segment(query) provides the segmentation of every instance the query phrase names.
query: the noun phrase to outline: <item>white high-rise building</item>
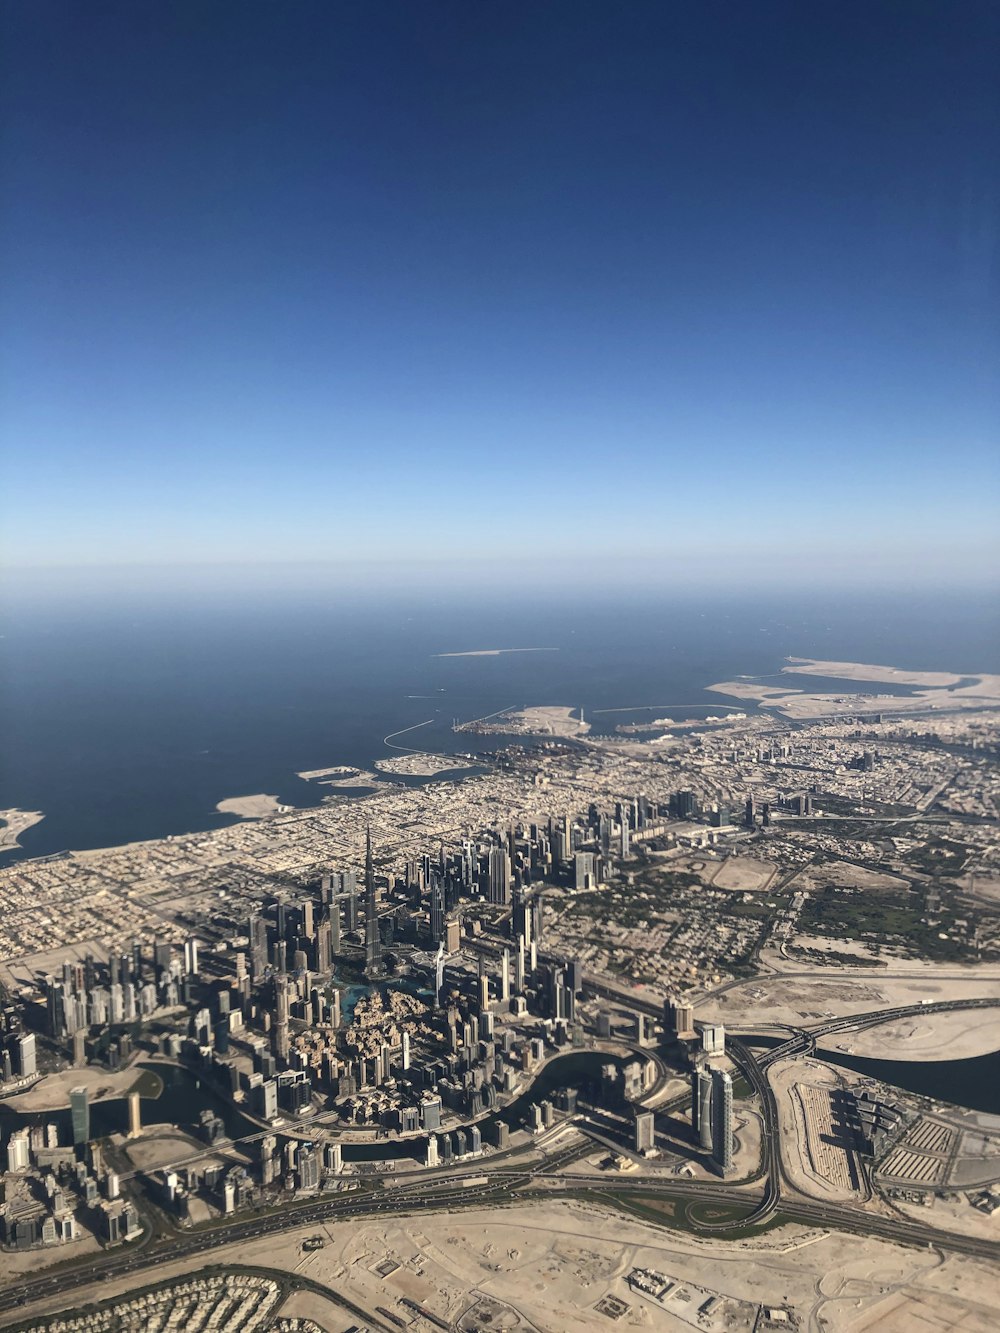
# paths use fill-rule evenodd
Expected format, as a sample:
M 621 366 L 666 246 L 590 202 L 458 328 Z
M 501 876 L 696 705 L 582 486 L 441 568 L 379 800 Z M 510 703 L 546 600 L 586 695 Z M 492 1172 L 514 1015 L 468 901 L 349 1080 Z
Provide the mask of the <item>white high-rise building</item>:
M 29 1130 L 25 1128 L 12 1132 L 7 1144 L 7 1172 L 21 1172 L 27 1170 L 30 1164 L 30 1149 Z
M 198 972 L 198 964 L 199 942 L 197 938 L 191 937 L 185 941 L 184 948 L 184 971 L 186 975 L 196 975 Z

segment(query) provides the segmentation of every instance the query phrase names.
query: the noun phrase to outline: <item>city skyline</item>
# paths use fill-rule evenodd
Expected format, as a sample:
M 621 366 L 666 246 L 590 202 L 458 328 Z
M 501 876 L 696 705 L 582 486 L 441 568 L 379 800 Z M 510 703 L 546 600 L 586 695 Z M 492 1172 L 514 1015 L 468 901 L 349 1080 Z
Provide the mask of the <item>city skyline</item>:
M 995 577 L 997 468 L 996 188 L 989 170 L 1000 24 L 989 5 L 943 9 L 849 4 L 828 12 L 768 2 L 745 12 L 714 6 L 385 7 L 377 17 L 349 6 L 181 5 L 145 13 L 118 3 L 87 14 L 58 3 L 8 10 L 3 111 L 8 195 L 0 230 L 3 287 L 4 437 L 21 480 L 4 488 L 2 557 L 14 580 L 36 567 L 141 570 L 312 565 L 360 583 L 410 579 L 590 578 L 638 560 L 656 577 L 693 563 L 707 583 L 732 571 L 775 582 L 988 582 Z

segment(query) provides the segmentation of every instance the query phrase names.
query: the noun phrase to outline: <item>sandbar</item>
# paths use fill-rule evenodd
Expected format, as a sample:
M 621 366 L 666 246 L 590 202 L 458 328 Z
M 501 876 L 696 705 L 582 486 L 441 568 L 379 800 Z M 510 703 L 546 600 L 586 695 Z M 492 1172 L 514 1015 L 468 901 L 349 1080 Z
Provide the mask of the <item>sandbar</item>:
M 221 813 L 235 815 L 242 819 L 260 819 L 275 814 L 285 812 L 292 807 L 281 805 L 276 796 L 267 794 L 254 794 L 245 796 L 225 799 L 217 804 L 216 809 Z
M 493 657 L 501 655 L 516 653 L 553 652 L 559 649 L 546 647 L 528 647 L 524 648 L 497 648 L 441 653 L 434 655 L 439 658 L 464 657 Z
M 14 850 L 20 846 L 19 839 L 20 835 L 43 819 L 43 813 L 36 811 L 23 811 L 16 808 L 5 810 L 0 810 L 0 853 Z
M 781 673 L 812 675 L 838 679 L 890 683 L 929 688 L 946 688 L 958 685 L 963 677 L 951 673 L 932 671 L 909 671 L 883 665 L 789 657 Z

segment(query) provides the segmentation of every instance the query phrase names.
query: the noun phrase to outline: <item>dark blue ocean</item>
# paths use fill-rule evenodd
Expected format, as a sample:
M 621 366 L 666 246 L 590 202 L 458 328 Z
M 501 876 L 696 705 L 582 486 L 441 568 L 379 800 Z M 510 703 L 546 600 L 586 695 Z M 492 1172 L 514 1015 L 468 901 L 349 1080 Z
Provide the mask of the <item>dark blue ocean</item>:
M 315 804 L 326 790 L 298 779 L 295 772 L 342 764 L 364 769 L 386 754 L 384 736 L 429 720 L 403 742 L 444 752 L 486 747 L 488 740 L 451 732 L 452 720 L 478 717 L 517 704 L 583 705 L 589 719 L 606 729 L 628 718 L 596 710 L 649 707 L 676 716 L 745 707 L 704 692 L 706 685 L 738 675 L 776 674 L 787 655 L 886 663 L 915 670 L 1000 671 L 996 611 L 986 597 L 779 597 L 743 587 L 729 595 L 667 595 L 643 589 L 640 566 L 634 584 L 620 593 L 507 599 L 492 592 L 451 597 L 381 592 L 368 599 L 311 589 L 173 596 L 159 588 L 108 597 L 18 596 L 8 598 L 0 642 L 0 807 L 44 811 L 45 819 L 23 835 L 24 856 L 87 848 L 216 827 L 233 821 L 214 809 L 223 798 L 265 791 L 294 806 Z M 551 651 L 484 657 L 437 656 L 487 648 L 543 648 Z

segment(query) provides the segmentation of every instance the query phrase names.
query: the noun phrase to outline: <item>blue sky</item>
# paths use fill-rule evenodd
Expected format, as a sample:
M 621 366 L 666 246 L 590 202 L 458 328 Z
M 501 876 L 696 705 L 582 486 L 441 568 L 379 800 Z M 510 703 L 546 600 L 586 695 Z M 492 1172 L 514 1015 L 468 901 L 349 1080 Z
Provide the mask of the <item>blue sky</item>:
M 0 301 L 5 482 L 0 503 L 3 559 L 12 567 L 337 561 L 345 566 L 592 571 L 641 560 L 645 569 L 769 577 L 794 569 L 865 579 L 993 577 L 1000 470 L 997 135 L 1000 10 L 988 0 L 803 3 L 377 3 L 76 3 L 35 0 L 3 7 Z

